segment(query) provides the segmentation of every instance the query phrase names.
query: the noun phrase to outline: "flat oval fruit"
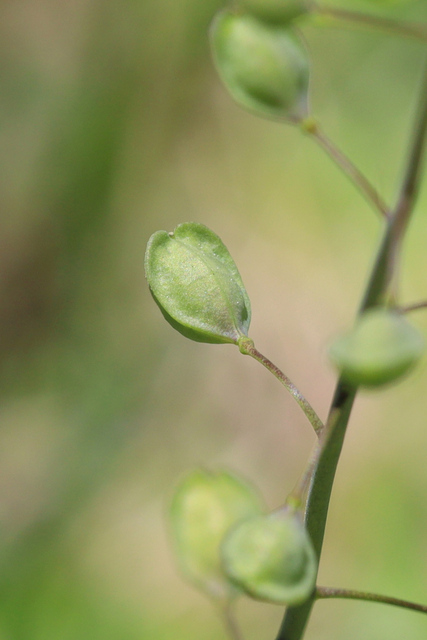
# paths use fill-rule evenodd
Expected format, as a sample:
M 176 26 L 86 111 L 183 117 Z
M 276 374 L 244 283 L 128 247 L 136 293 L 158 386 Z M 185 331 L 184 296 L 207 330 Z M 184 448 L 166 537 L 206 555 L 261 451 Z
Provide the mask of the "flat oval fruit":
M 227 249 L 218 236 L 201 223 L 182 223 L 173 232 L 159 231 L 153 234 L 148 243 L 145 258 L 145 267 L 146 277 L 153 297 L 168 322 L 183 335 L 195 341 L 211 343 L 231 343 L 238 344 L 240 339 L 247 336 L 251 315 L 250 302 L 237 268 Z
M 412 368 L 423 354 L 425 345 L 423 337 L 406 319 L 403 315 L 388 309 L 376 308 L 366 312 L 357 322 L 354 328 L 346 334 L 337 339 L 330 347 L 329 354 L 332 361 L 347 381 L 355 386 L 376 387 L 391 382 L 400 378 Z
M 305 601 L 314 589 L 317 572 L 317 561 L 311 541 L 298 515 L 289 511 L 285 511 L 262 516 L 257 516 L 243 521 L 231 530 L 225 538 L 221 548 L 224 568 L 230 580 L 254 599 L 285 605 L 298 605 Z
M 237 103 L 259 115 L 299 121 L 307 116 L 308 106 L 309 61 L 306 51 L 299 37 L 290 28 L 271 26 L 249 14 L 239 14 L 227 10 L 219 13 L 214 20 L 211 29 L 211 42 L 214 60 L 221 79 Z
M 209 595 L 218 598 L 228 598 L 236 594 L 236 589 L 229 581 L 223 570 L 220 557 L 220 542 L 231 527 L 243 519 L 261 513 L 262 505 L 257 492 L 248 484 L 233 474 L 226 472 L 211 473 L 204 470 L 196 470 L 187 476 L 178 487 L 173 498 L 171 508 L 171 531 L 174 547 L 181 570 L 188 579 Z

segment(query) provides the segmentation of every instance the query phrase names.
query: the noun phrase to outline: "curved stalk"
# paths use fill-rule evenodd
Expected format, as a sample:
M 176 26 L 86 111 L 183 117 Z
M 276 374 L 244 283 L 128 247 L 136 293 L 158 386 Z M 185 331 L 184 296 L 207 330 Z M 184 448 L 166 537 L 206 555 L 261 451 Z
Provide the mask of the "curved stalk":
M 373 28 L 389 32 L 398 36 L 402 36 L 414 38 L 427 43 L 427 25 L 423 25 L 399 21 L 384 17 L 361 13 L 333 7 L 314 5 L 311 10 L 314 14 L 318 14 L 319 16 L 329 18 L 334 21 L 345 22 L 357 27 L 357 26 Z
M 243 635 L 236 621 L 233 609 L 231 604 L 227 603 L 221 608 L 221 612 L 225 628 L 231 640 L 244 640 Z
M 409 305 L 397 307 L 397 311 L 400 313 L 405 314 L 418 310 L 426 309 L 427 307 L 427 301 L 423 301 Z
M 314 120 L 309 118 L 300 122 L 301 129 L 311 137 L 327 154 L 339 168 L 343 171 L 365 198 L 382 217 L 389 218 L 389 208 L 366 177 L 351 161 L 325 134 Z
M 254 359 L 259 362 L 275 376 L 293 397 L 299 405 L 312 425 L 315 432 L 318 436 L 320 434 L 324 426 L 314 409 L 298 389 L 292 382 L 277 366 L 255 348 L 251 340 L 250 339 L 241 342 L 240 347 L 241 352 L 246 355 L 250 355 Z
M 413 137 L 404 177 L 395 209 L 386 226 L 385 231 L 359 312 L 382 303 L 386 296 L 393 277 L 402 240 L 417 198 L 421 174 L 421 164 L 427 129 L 427 65 L 426 65 L 418 112 L 415 124 Z M 319 561 L 321 553 L 332 487 L 349 419 L 358 388 L 349 386 L 341 378 L 337 385 L 326 426 L 328 436 L 322 448 L 318 464 L 313 474 L 306 506 L 305 521 Z M 316 599 L 315 593 L 301 606 L 288 608 L 276 640 L 301 640 L 313 606 Z
M 334 421 L 329 420 L 327 424 L 323 429 L 315 443 L 305 469 L 295 486 L 293 490 L 289 495 L 286 502 L 293 505 L 296 505 L 298 509 L 302 509 L 305 503 L 312 479 L 315 472 L 329 436 L 335 425 Z
M 424 613 L 427 613 L 427 606 L 396 598 L 365 592 L 354 590 L 340 589 L 324 587 L 320 586 L 316 588 L 315 599 L 330 599 L 334 598 L 358 600 L 369 602 L 373 602 L 395 606 Z

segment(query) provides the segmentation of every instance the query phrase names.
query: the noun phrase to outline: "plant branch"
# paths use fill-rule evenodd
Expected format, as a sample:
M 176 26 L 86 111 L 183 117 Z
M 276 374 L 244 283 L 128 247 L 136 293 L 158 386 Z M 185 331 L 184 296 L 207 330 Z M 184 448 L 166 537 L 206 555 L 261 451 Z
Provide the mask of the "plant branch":
M 376 190 L 365 176 L 351 161 L 326 135 L 315 121 L 309 118 L 300 122 L 301 129 L 310 136 L 329 156 L 340 169 L 344 172 L 366 199 L 374 208 L 378 212 L 386 219 L 389 215 L 389 209 Z
M 261 364 L 275 376 L 293 397 L 302 409 L 312 426 L 315 432 L 319 435 L 324 426 L 314 409 L 298 389 L 286 375 L 273 363 L 256 349 L 251 340 L 246 340 L 240 344 L 240 349 L 243 354 L 249 355 Z
M 404 232 L 415 205 L 421 174 L 421 163 L 427 127 L 427 65 L 426 65 L 416 121 L 402 185 L 393 214 L 387 222 L 383 240 L 380 246 L 360 309 L 360 313 L 371 307 L 382 303 L 390 285 L 397 260 L 397 252 L 400 247 Z M 305 520 L 318 560 L 320 560 L 331 492 L 348 422 L 358 388 L 347 385 L 341 377 L 337 385 L 326 426 L 328 436 L 322 449 L 318 464 L 313 474 L 306 506 Z M 301 640 L 313 606 L 316 599 L 315 593 L 301 606 L 288 608 L 276 640 Z
M 389 32 L 399 36 L 403 36 L 415 38 L 427 43 L 427 25 L 423 25 L 399 21 L 384 17 L 361 13 L 338 8 L 315 5 L 311 8 L 312 12 L 326 18 L 330 18 L 337 21 L 350 23 L 354 26 L 368 27 Z
M 329 588 L 320 586 L 316 588 L 315 599 L 328 599 L 335 598 L 359 600 L 391 605 L 424 613 L 427 613 L 427 606 L 396 598 L 370 593 L 353 590 Z

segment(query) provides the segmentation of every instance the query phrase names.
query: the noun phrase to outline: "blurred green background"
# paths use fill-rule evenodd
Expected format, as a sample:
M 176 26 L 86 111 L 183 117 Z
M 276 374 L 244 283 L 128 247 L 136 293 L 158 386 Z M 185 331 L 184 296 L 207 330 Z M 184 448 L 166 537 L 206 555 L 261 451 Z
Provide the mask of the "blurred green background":
M 272 509 L 281 503 L 303 468 L 314 437 L 302 414 L 273 377 L 232 347 L 192 344 L 167 326 L 151 299 L 143 276 L 143 254 L 150 233 L 191 219 L 207 224 L 220 235 L 238 264 L 253 305 L 252 335 L 259 349 L 284 369 L 325 417 L 336 377 L 324 356 L 329 339 L 352 322 L 380 233 L 378 217 L 317 147 L 293 129 L 257 119 L 234 105 L 219 83 L 210 60 L 206 31 L 220 0 L 74 0 L 4 0 L 0 5 L 0 558 L 0 640 L 132 640 L 136 639 L 215 640 L 225 637 L 219 618 L 202 596 L 181 581 L 169 549 L 165 514 L 174 485 L 183 473 L 197 466 L 234 468 L 257 485 Z M 427 438 L 425 402 L 427 360 L 402 385 L 358 398 L 337 478 L 320 575 L 321 584 L 370 590 L 427 602 Z M 368 175 L 388 201 L 397 192 L 426 46 L 367 29 L 303 26 L 313 63 L 311 105 L 328 133 Z M 306 640 L 426 640 L 427 620 L 421 615 L 370 604 L 333 601 L 317 604 Z M 424 188 L 406 244 L 401 290 L 404 303 L 426 297 L 427 194 Z M 282 609 L 242 600 L 238 610 L 246 640 L 273 639 L 282 615 Z M 341 0 L 337 5 L 427 22 L 425 1 L 396 5 Z M 427 333 L 427 313 L 413 315 L 414 323 Z

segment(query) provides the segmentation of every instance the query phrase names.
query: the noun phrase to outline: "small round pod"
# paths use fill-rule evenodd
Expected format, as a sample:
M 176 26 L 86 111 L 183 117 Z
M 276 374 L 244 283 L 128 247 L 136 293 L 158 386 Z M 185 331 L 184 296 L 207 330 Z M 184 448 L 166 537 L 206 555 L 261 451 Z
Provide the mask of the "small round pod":
M 372 387 L 378 387 L 397 380 L 412 369 L 423 353 L 425 348 L 425 342 L 418 330 L 411 325 L 402 314 L 392 310 L 383 308 L 374 308 L 364 313 L 356 323 L 353 329 L 336 340 L 329 349 L 330 358 L 347 382 L 355 386 Z
M 270 117 L 297 122 L 307 117 L 308 109 L 309 62 L 306 50 L 301 40 L 291 29 L 281 26 L 272 26 L 247 13 L 235 13 L 229 10 L 224 10 L 217 15 L 211 27 L 210 36 L 214 61 L 221 79 L 235 101 L 241 106 L 261 116 Z
M 243 10 L 260 20 L 269 24 L 279 26 L 283 26 L 287 25 L 296 19 L 308 13 L 310 10 L 309 2 L 305 0 L 240 0 L 239 4 Z
M 244 520 L 230 531 L 223 541 L 221 548 L 224 570 L 231 581 L 254 599 L 287 606 L 302 604 L 314 590 L 317 573 L 317 561 L 311 541 L 298 514 L 289 510 L 285 510 Z
M 171 234 L 161 230 L 153 234 L 148 243 L 145 256 L 145 274 L 153 297 L 168 322 L 183 335 L 198 342 L 239 344 L 242 339 L 246 339 L 251 317 L 250 301 L 237 268 L 227 249 L 218 236 L 201 223 L 181 223 Z
M 220 555 L 220 545 L 226 532 L 241 520 L 262 513 L 263 506 L 259 496 L 253 487 L 235 475 L 224 471 L 213 473 L 203 470 L 195 470 L 186 476 L 177 488 L 173 497 L 170 511 L 171 535 L 174 549 L 181 571 L 188 580 L 211 597 L 222 599 L 229 599 L 238 593 L 223 571 Z

